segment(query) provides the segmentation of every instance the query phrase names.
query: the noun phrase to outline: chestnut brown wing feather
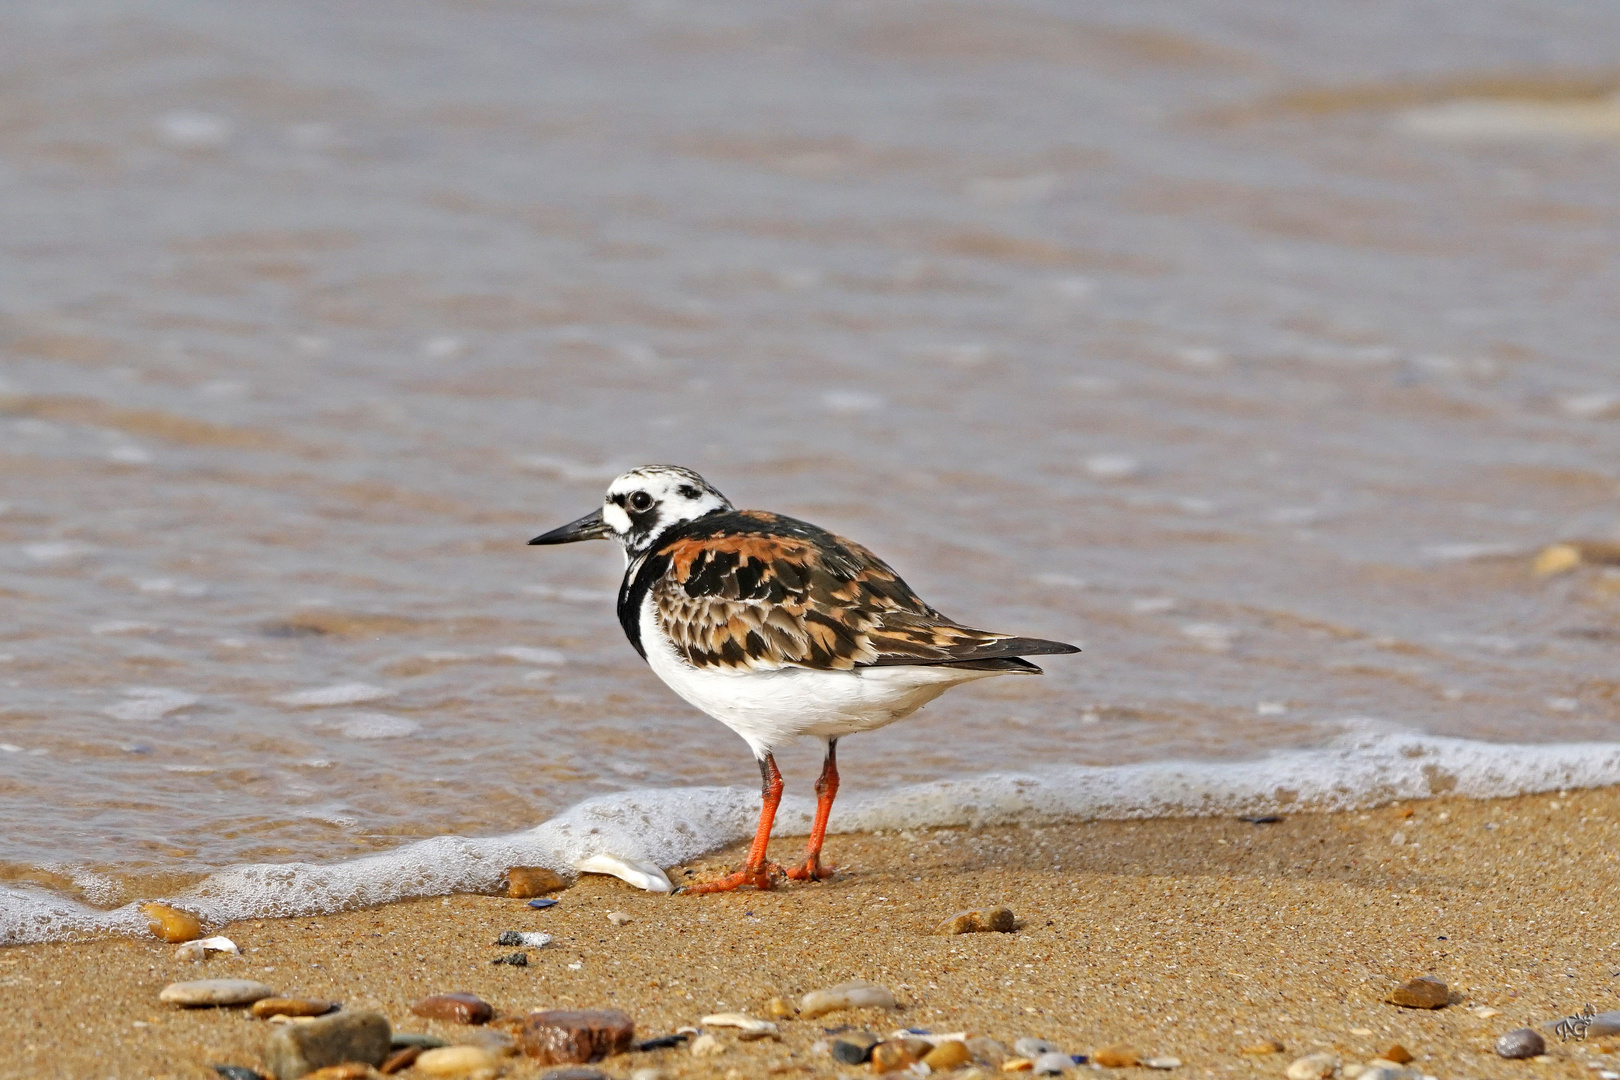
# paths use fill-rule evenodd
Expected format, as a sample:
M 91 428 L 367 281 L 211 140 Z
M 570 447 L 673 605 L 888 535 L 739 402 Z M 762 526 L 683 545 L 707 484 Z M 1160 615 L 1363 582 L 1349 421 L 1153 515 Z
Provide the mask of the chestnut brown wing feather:
M 1072 646 L 981 631 L 955 623 L 925 604 L 888 565 L 862 546 L 799 521 L 756 512 L 724 514 L 701 533 L 678 536 L 661 546 L 655 556 L 662 570 L 650 589 L 662 627 L 678 650 L 695 666 L 763 670 L 794 666 L 825 670 L 848 670 L 868 666 L 985 662 L 1027 653 L 1075 651 Z

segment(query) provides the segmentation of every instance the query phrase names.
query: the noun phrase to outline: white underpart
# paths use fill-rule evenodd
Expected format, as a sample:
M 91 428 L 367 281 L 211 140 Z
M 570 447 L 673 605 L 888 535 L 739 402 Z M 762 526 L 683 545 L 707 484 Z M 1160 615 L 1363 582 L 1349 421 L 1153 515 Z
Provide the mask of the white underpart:
M 641 642 L 652 670 L 685 701 L 734 730 L 761 757 L 797 737 L 835 738 L 879 728 L 908 716 L 955 685 L 1007 673 L 937 665 L 904 665 L 860 668 L 848 671 L 827 671 L 795 667 L 761 670 L 693 667 L 676 649 L 660 626 L 651 595 L 644 600 L 639 622 Z

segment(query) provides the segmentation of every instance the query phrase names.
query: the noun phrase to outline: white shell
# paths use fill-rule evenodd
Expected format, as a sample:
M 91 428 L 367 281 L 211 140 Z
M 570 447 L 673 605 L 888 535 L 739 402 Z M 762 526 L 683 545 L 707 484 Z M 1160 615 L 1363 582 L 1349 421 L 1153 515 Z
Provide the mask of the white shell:
M 700 1023 L 708 1026 L 737 1028 L 747 1032 L 774 1033 L 779 1029 L 775 1023 L 754 1018 L 742 1013 L 722 1013 L 708 1015 L 701 1018 Z
M 613 855 L 599 854 L 576 863 L 575 869 L 581 873 L 599 873 L 617 877 L 635 887 L 651 892 L 670 893 L 674 887 L 660 867 L 648 862 L 621 858 Z
M 228 938 L 221 935 L 180 944 L 175 953 L 176 959 L 183 961 L 196 962 L 203 960 L 208 952 L 219 952 L 240 955 L 239 947 Z

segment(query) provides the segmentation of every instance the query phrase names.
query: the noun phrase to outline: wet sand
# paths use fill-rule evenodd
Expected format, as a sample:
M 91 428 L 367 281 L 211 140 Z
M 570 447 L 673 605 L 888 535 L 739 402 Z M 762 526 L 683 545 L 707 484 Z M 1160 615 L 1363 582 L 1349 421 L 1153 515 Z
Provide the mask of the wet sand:
M 1273 824 L 1191 819 L 834 836 L 828 850 L 842 871 L 832 882 L 713 897 L 644 895 L 611 878 L 587 877 L 545 912 L 504 897 L 458 895 L 315 918 L 248 921 L 220 928 L 245 954 L 181 964 L 171 944 L 112 938 L 19 946 L 0 951 L 0 1077 L 210 1077 L 210 1063 L 256 1064 L 270 1028 L 239 1009 L 181 1011 L 157 1003 L 168 981 L 209 977 L 256 977 L 286 994 L 325 997 L 384 1012 L 397 1028 L 459 1040 L 476 1030 L 415 1019 L 408 1005 L 428 993 L 470 990 L 512 1015 L 543 1007 L 618 1007 L 635 1017 L 638 1039 L 670 1032 L 716 1010 L 762 1014 L 767 1001 L 859 977 L 890 986 L 903 1007 L 784 1022 L 781 1041 L 745 1044 L 721 1030 L 727 1052 L 701 1061 L 678 1049 L 616 1057 L 601 1066 L 615 1077 L 647 1064 L 679 1076 L 833 1075 L 856 1071 L 812 1050 L 827 1028 L 854 1023 L 884 1035 L 903 1025 L 990 1035 L 1006 1043 L 1033 1034 L 1079 1054 L 1118 1042 L 1185 1062 L 1171 1077 L 1279 1076 L 1296 1056 L 1328 1048 L 1348 1062 L 1369 1060 L 1396 1041 L 1415 1053 L 1414 1067 L 1439 1078 L 1584 1077 L 1591 1062 L 1620 1063 L 1602 1042 L 1549 1044 L 1550 1062 L 1504 1062 L 1490 1051 L 1497 1034 L 1593 1005 L 1615 1009 L 1620 969 L 1614 864 L 1620 788 L 1484 802 L 1442 799 L 1357 813 L 1294 816 Z M 1013 934 L 931 935 L 936 921 L 962 908 L 1009 904 L 1022 922 Z M 1453 1005 L 1435 1012 L 1397 1008 L 1383 1000 L 1401 979 L 1436 974 L 1453 989 Z M 505 929 L 550 931 L 556 939 L 523 969 L 490 965 Z M 677 881 L 718 871 L 741 854 L 733 850 L 670 872 Z M 1258 1058 L 1239 1051 L 1273 1037 L 1286 1051 Z M 537 1076 L 546 1070 L 513 1057 L 507 1075 Z M 784 837 L 772 854 L 790 859 L 801 841 Z M 634 919 L 621 928 L 605 917 L 619 909 Z

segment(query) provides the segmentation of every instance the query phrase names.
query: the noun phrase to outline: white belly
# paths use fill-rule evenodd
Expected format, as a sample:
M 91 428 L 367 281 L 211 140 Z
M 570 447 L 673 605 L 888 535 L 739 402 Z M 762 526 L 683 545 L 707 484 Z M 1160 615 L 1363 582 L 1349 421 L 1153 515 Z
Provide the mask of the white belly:
M 825 671 L 791 667 L 770 671 L 695 668 L 678 653 L 659 626 L 651 597 L 644 602 L 640 618 L 641 640 L 650 668 L 684 700 L 738 732 L 759 757 L 798 736 L 833 738 L 878 728 L 906 717 L 956 684 L 999 675 L 1003 672 L 967 670 L 942 666 L 887 666 L 844 671 Z

